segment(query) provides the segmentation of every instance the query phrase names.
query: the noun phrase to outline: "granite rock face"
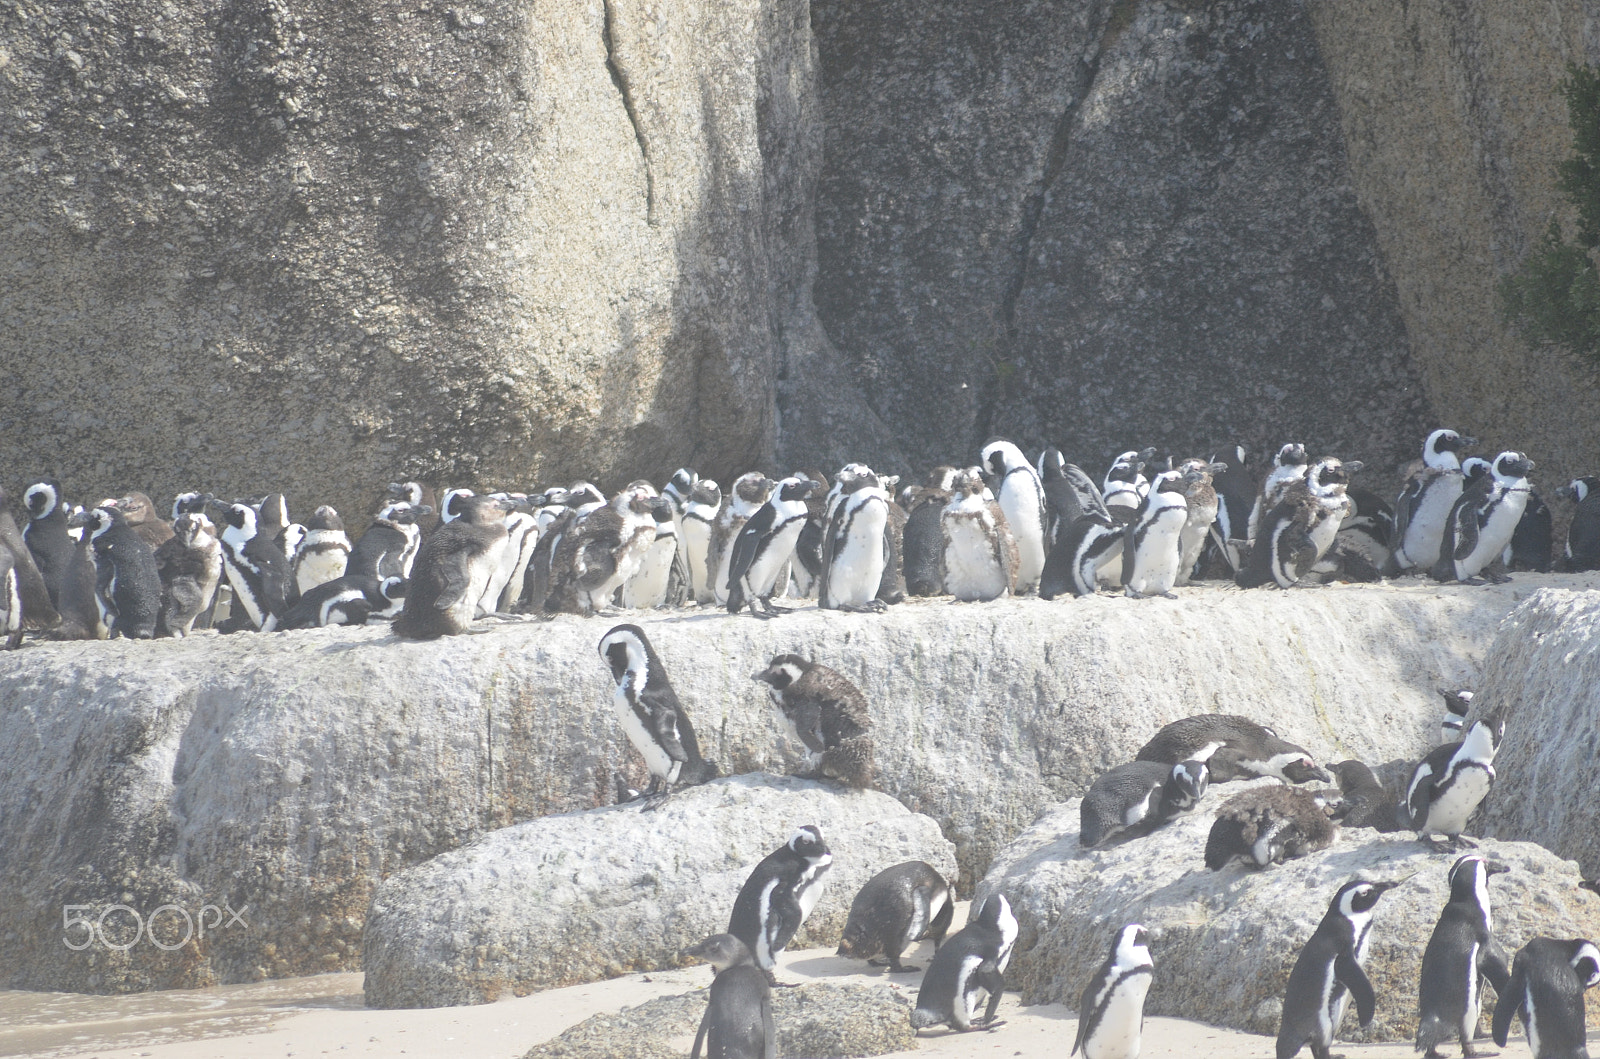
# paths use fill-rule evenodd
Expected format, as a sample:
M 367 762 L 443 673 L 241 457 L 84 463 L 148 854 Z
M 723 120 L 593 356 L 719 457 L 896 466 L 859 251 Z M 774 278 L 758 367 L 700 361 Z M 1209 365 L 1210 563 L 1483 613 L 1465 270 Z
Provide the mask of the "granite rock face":
M 686 789 L 651 811 L 627 805 L 545 818 L 498 830 L 480 841 L 388 878 L 375 892 L 363 941 L 364 992 L 368 1007 L 426 1007 L 475 1003 L 629 973 L 685 965 L 684 949 L 725 930 L 737 895 L 753 867 L 805 824 L 818 825 L 834 857 L 823 896 L 790 946 L 800 948 L 836 944 L 856 892 L 874 874 L 897 863 L 923 858 L 946 873 L 954 872 L 954 850 L 933 821 L 874 791 L 842 794 L 806 781 L 754 774 Z
M 564 615 L 548 622 L 482 623 L 474 633 L 434 643 L 401 642 L 379 627 L 164 641 L 43 644 L 0 656 L 0 958 L 8 987 L 118 992 L 358 969 L 365 912 L 379 880 L 514 823 L 612 804 L 617 778 L 642 787 L 648 775 L 616 723 L 609 674 L 595 650 L 611 622 Z M 956 847 L 957 885 L 967 893 L 996 854 L 1048 804 L 1081 794 L 1103 770 L 1128 759 L 1164 723 L 1200 711 L 1240 713 L 1272 725 L 1326 763 L 1354 755 L 1372 763 L 1416 757 L 1438 737 L 1438 686 L 1472 686 L 1499 621 L 1534 584 L 1592 587 L 1600 575 L 1520 578 L 1495 589 L 1412 584 L 1277 592 L 1194 587 L 1176 601 L 1106 597 L 1048 603 L 1033 599 L 962 605 L 937 600 L 900 605 L 881 618 L 806 609 L 769 623 L 717 614 L 639 614 L 707 749 L 727 773 L 799 771 L 801 758 L 753 675 L 775 654 L 798 650 L 841 671 L 864 690 L 873 719 L 880 790 L 935 821 Z M 90 919 L 119 903 L 144 915 L 171 903 L 191 912 L 228 903 L 245 918 L 168 950 L 142 942 L 129 949 L 64 947 L 64 906 L 84 906 Z M 181 922 L 161 919 L 162 944 L 182 941 Z M 113 912 L 106 927 L 132 926 L 126 912 Z
M 1382 835 L 1370 829 L 1345 829 L 1329 849 L 1258 872 L 1235 864 L 1213 874 L 1201 860 L 1215 810 L 1238 783 L 1210 792 L 1196 813 L 1150 835 L 1108 850 L 1082 851 L 1077 844 L 1078 802 L 1055 805 L 999 856 L 974 900 L 1002 891 L 1010 898 L 1019 920 L 1019 937 L 1007 981 L 1029 1002 L 1075 1002 L 1121 926 L 1135 921 L 1148 927 L 1155 968 L 1146 1014 L 1182 1017 L 1257 1033 L 1276 1034 L 1288 973 L 1340 885 L 1353 879 L 1408 881 L 1379 900 L 1366 971 L 1379 999 L 1375 1019 L 1366 1031 L 1347 1015 L 1340 1040 L 1409 1040 L 1416 1031 L 1418 981 L 1422 954 L 1450 890 L 1445 877 L 1456 855 L 1434 852 L 1407 835 Z M 1507 960 L 1526 941 L 1537 935 L 1595 937 L 1600 928 L 1600 897 L 1579 888 L 1577 866 L 1532 843 L 1485 840 L 1478 851 L 1511 869 L 1489 884 L 1495 934 Z M 1590 1025 L 1600 1027 L 1600 1014 L 1591 1010 Z

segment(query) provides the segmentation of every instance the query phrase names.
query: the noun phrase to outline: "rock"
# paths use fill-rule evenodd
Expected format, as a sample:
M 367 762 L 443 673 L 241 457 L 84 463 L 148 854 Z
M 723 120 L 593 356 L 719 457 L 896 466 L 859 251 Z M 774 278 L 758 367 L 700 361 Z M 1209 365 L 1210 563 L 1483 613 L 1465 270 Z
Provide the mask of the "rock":
M 1600 645 L 1594 634 L 1600 623 L 1600 593 L 1541 589 L 1509 615 L 1491 649 L 1473 706 L 1473 718 L 1498 710 L 1505 718 L 1505 733 L 1495 759 L 1496 782 L 1479 813 L 1478 824 L 1484 834 L 1539 843 L 1580 864 L 1586 879 L 1600 876 L 1600 792 L 1592 781 L 1600 729 Z
M 1147 926 L 1156 971 L 1146 1004 L 1146 1014 L 1187 1018 L 1255 1033 L 1276 1034 L 1288 972 L 1340 885 L 1354 878 L 1409 881 L 1382 897 L 1375 916 L 1367 972 L 1379 999 L 1374 1023 L 1364 1032 L 1347 1016 L 1341 1040 L 1409 1040 L 1415 1032 L 1420 958 L 1450 891 L 1445 877 L 1456 855 L 1434 853 L 1410 837 L 1359 828 L 1343 830 L 1330 848 L 1259 872 L 1235 865 L 1213 874 L 1200 865 L 1218 797 L 1211 793 L 1198 812 L 1144 838 L 1104 851 L 1081 851 L 1077 844 L 1078 802 L 1055 804 L 1000 855 L 973 900 L 1001 891 L 1010 898 L 1019 921 L 1019 937 L 1007 979 L 1027 1003 L 1075 1002 L 1117 929 L 1132 921 Z M 1497 939 L 1507 959 L 1532 936 L 1593 937 L 1600 931 L 1600 897 L 1578 888 L 1577 866 L 1532 843 L 1485 840 L 1479 851 L 1512 869 L 1489 885 Z M 1600 1027 L 1600 1012 L 1593 1012 L 1590 1025 Z
M 790 946 L 796 948 L 837 944 L 856 891 L 878 871 L 908 859 L 926 859 L 942 871 L 954 871 L 954 851 L 934 822 L 876 791 L 843 792 L 806 781 L 758 774 L 720 780 L 679 792 L 652 812 L 626 805 L 546 818 L 495 831 L 478 842 L 387 878 L 375 891 L 363 941 L 364 996 L 369 1007 L 427 1007 L 491 1001 L 499 997 L 686 964 L 682 950 L 726 928 L 735 897 L 754 866 L 803 824 L 818 825 L 835 858 L 821 899 Z
M 916 1047 L 909 1023 L 910 1003 L 896 991 L 886 986 L 841 985 L 811 982 L 773 992 L 774 1020 L 778 1036 L 778 1055 L 821 1058 L 877 1056 Z M 705 990 L 683 995 L 658 998 L 617 1013 L 594 1016 L 527 1052 L 524 1059 L 680 1059 L 687 1049 L 680 1039 L 694 1035 L 708 1003 Z
M 31 645 L 0 660 L 0 965 L 10 988 L 119 992 L 196 986 L 360 968 L 363 918 L 378 880 L 514 822 L 611 804 L 618 774 L 640 788 L 649 778 L 612 712 L 612 684 L 595 648 L 610 622 L 562 616 L 546 623 L 480 624 L 472 634 L 436 643 L 402 643 L 379 627 L 159 641 Z M 1243 714 L 1270 724 L 1326 762 L 1356 755 L 1369 762 L 1418 757 L 1437 737 L 1437 686 L 1475 685 L 1481 656 L 1501 618 L 1533 584 L 1596 586 L 1600 575 L 1531 576 L 1493 590 L 1412 583 L 1286 592 L 1193 588 L 1176 601 L 1108 597 L 1050 603 L 1031 599 L 962 606 L 939 600 L 901 604 L 880 618 L 806 609 L 771 623 L 696 612 L 635 616 L 655 645 L 710 754 L 729 772 L 799 770 L 801 757 L 752 674 L 775 654 L 798 649 L 837 669 L 863 689 L 872 713 L 880 789 L 936 821 L 957 848 L 957 888 L 968 893 L 996 852 L 1051 802 L 1081 794 L 1101 771 L 1128 759 L 1162 724 L 1202 709 Z M 128 949 L 64 947 L 63 907 L 84 905 L 91 919 L 120 903 L 144 915 L 172 903 L 191 915 L 226 904 L 249 911 L 168 952 L 144 942 Z M 182 922 L 162 921 L 163 944 L 182 940 Z

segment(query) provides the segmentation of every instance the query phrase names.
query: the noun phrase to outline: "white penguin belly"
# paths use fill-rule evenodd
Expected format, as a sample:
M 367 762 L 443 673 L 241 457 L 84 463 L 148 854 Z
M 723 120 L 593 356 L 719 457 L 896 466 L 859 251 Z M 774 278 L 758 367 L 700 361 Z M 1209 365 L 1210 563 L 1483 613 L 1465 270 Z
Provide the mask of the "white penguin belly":
M 659 537 L 652 543 L 638 572 L 622 586 L 622 606 L 633 609 L 653 609 L 662 606 L 665 600 L 673 562 L 676 554 L 677 539 L 670 537 Z
M 732 516 L 729 528 L 723 538 L 723 545 L 717 560 L 711 587 L 712 595 L 717 605 L 725 605 L 728 597 L 728 579 L 734 545 L 748 518 L 739 516 Z
M 1176 583 L 1180 585 L 1187 584 L 1204 547 L 1215 519 L 1215 508 L 1212 508 L 1212 519 L 1206 519 L 1202 513 L 1190 512 L 1180 533 L 1180 553 L 1179 570 Z
M 756 596 L 767 596 L 780 593 L 780 589 L 786 589 L 788 584 L 778 585 L 779 575 L 784 570 L 793 554 L 805 519 L 797 518 L 780 528 L 752 563 L 746 575 L 751 591 Z
M 856 510 L 850 524 L 850 532 L 843 545 L 833 556 L 828 578 L 830 601 L 835 606 L 862 606 L 875 598 L 882 579 L 885 563 L 883 536 L 887 519 L 887 506 L 880 502 L 866 504 Z
M 348 550 L 340 548 L 325 548 L 307 549 L 303 544 L 296 570 L 297 589 L 302 595 L 317 586 L 344 576 L 347 568 Z
M 1429 808 L 1425 831 L 1457 836 L 1465 826 L 1472 813 L 1487 795 L 1492 785 L 1492 776 L 1484 768 L 1473 767 L 1459 770 L 1450 786 Z
M 953 515 L 944 519 L 947 541 L 945 553 L 946 569 L 945 589 L 957 599 L 965 601 L 992 600 L 1005 592 L 1005 574 L 996 559 L 988 528 L 975 516 Z
M 1140 1052 L 1143 1007 L 1150 983 L 1150 974 L 1139 974 L 1126 979 L 1115 988 L 1093 1036 L 1085 1042 L 1084 1051 L 1087 1059 L 1136 1059 Z
M 1457 577 L 1464 578 L 1475 576 L 1507 548 L 1525 509 L 1528 494 L 1523 491 L 1508 491 L 1502 500 L 1493 510 L 1488 521 L 1480 530 L 1476 546 L 1466 558 L 1456 561 Z
M 708 523 L 695 519 L 685 519 L 682 532 L 684 552 L 690 580 L 690 596 L 699 603 L 711 600 L 710 581 L 707 566 L 707 555 L 709 547 L 710 527 Z
M 474 616 L 488 615 L 498 605 L 499 595 L 510 575 L 510 571 L 506 563 L 506 556 L 511 551 L 509 538 L 493 544 L 482 562 L 485 574 L 473 595 L 476 602 Z
M 1021 594 L 1036 588 L 1045 560 L 1042 520 L 1032 482 L 1023 474 L 1011 475 L 1007 482 L 1011 487 L 1002 490 L 999 502 L 1017 546 L 1019 559 L 1015 591 Z
M 614 704 L 625 735 L 644 759 L 648 769 L 653 776 L 671 781 L 674 763 L 634 711 L 631 702 L 623 688 L 618 688 L 614 695 Z
M 1343 508 L 1336 510 L 1326 510 L 1319 513 L 1319 520 L 1311 529 L 1308 536 L 1315 551 L 1314 562 L 1325 556 L 1333 544 L 1343 519 Z M 1309 570 L 1301 570 L 1302 577 Z
M 1428 570 L 1439 560 L 1445 523 L 1452 507 L 1462 493 L 1463 479 L 1459 473 L 1449 473 L 1433 480 L 1425 489 L 1421 503 L 1408 524 L 1400 549 L 1406 565 Z
M 1170 591 L 1175 582 L 1180 562 L 1179 546 L 1182 526 L 1187 517 L 1186 508 L 1174 506 L 1156 515 L 1138 546 L 1133 567 L 1132 577 L 1127 586 L 1135 592 L 1160 594 Z

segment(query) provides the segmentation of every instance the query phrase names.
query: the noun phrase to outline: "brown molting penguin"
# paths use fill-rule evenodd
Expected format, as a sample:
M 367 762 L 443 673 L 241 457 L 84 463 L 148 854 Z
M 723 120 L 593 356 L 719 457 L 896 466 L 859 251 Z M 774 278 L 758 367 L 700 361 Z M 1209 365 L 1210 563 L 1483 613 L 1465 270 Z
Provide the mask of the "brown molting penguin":
M 1336 837 L 1338 828 L 1330 818 L 1324 802 L 1310 791 L 1288 786 L 1275 785 L 1244 791 L 1221 805 L 1208 837 L 1204 858 L 1206 868 L 1217 872 L 1236 859 L 1260 868 L 1328 848 Z
M 872 723 L 864 695 L 850 680 L 827 666 L 813 663 L 793 654 L 780 654 L 751 678 L 767 685 L 769 694 L 789 727 L 790 735 L 806 747 L 808 776 L 833 779 L 851 787 L 871 787 L 874 777 Z

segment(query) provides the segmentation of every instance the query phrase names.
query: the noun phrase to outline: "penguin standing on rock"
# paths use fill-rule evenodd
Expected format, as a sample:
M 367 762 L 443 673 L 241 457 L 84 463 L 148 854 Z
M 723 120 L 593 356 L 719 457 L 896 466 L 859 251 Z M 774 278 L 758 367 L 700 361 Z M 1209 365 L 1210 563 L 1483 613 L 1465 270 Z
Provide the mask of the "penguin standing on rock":
M 712 527 L 708 548 L 708 568 L 712 573 L 713 598 L 720 605 L 725 605 L 728 597 L 729 573 L 734 543 L 745 525 L 769 499 L 776 483 L 759 473 L 753 472 L 741 476 L 734 482 Z
M 1186 491 L 1192 483 L 1199 480 L 1197 473 L 1191 471 L 1187 475 L 1167 470 L 1157 475 L 1134 520 L 1128 525 L 1122 552 L 1122 582 L 1127 596 L 1136 599 L 1154 595 L 1176 598 L 1171 591 L 1179 574 L 1181 558 L 1181 536 L 1188 514 Z
M 1424 444 L 1422 466 L 1409 475 L 1395 506 L 1395 525 L 1393 567 L 1400 571 L 1414 568 L 1426 572 L 1438 561 L 1446 522 L 1465 485 L 1460 453 L 1477 443 L 1477 439 L 1464 437 L 1452 430 L 1442 429 L 1431 432 Z
M 22 536 L 45 584 L 52 605 L 59 609 L 61 591 L 71 564 L 76 546 L 67 529 L 68 510 L 59 482 L 52 478 L 47 478 L 28 486 L 23 495 L 23 502 L 28 514 L 28 521 L 22 531 Z
M 944 553 L 945 545 L 942 521 L 943 510 L 952 498 L 957 469 L 942 465 L 932 471 L 923 485 L 907 487 L 902 493 L 902 503 L 908 514 L 902 537 L 903 566 L 907 592 L 911 595 L 924 597 L 942 594 L 944 590 Z
M 1102 570 L 1121 569 L 1120 559 L 1126 542 L 1125 526 L 1114 517 L 1109 508 L 1087 512 L 1060 531 L 1046 561 L 1039 588 L 1040 599 L 1052 600 L 1069 592 L 1077 597 L 1096 594 Z M 1119 512 L 1133 509 L 1117 508 Z
M 432 509 L 426 506 L 418 507 L 406 501 L 396 501 L 386 505 L 354 545 L 347 561 L 345 574 L 379 579 L 396 576 L 408 579 L 422 542 L 423 532 L 419 520 L 433 515 Z
M 1369 767 L 1359 760 L 1349 759 L 1329 766 L 1337 780 L 1341 796 L 1337 809 L 1336 818 L 1342 827 L 1367 827 L 1385 833 L 1391 833 L 1399 829 L 1394 817 L 1393 798 Z
M 248 625 L 265 632 L 273 631 L 289 603 L 289 587 L 293 581 L 288 559 L 276 544 L 258 529 L 257 512 L 247 503 L 238 502 L 230 505 L 215 504 L 221 530 L 224 570 L 234 594 L 235 613 L 241 612 Z
M 1507 451 L 1499 454 L 1492 462 L 1489 473 L 1461 493 L 1445 520 L 1439 559 L 1430 572 L 1435 580 L 1468 584 L 1503 583 L 1511 579 L 1505 575 L 1477 576 L 1508 548 L 1525 511 L 1530 489 L 1526 476 L 1535 464 L 1520 452 Z
M 1584 991 L 1600 983 L 1600 948 L 1587 939 L 1561 939 L 1538 937 L 1527 943 L 1514 957 L 1510 980 L 1500 992 L 1491 1027 L 1496 1044 L 1505 1048 L 1513 1019 L 1522 1019 L 1533 1059 L 1587 1059 Z
M 1398 883 L 1355 881 L 1345 884 L 1335 894 L 1321 922 L 1300 953 L 1288 979 L 1276 1047 L 1276 1059 L 1290 1059 L 1308 1044 L 1314 1059 L 1330 1059 L 1330 1047 L 1350 1001 L 1353 997 L 1361 1026 L 1369 1025 L 1375 1013 L 1376 996 L 1363 968 L 1368 954 L 1374 905 Z
M 1140 924 L 1128 924 L 1118 932 L 1106 960 L 1085 988 L 1080 996 L 1078 1033 L 1070 1056 L 1082 1050 L 1087 1059 L 1138 1059 L 1141 1045 L 1144 1003 L 1155 967 L 1146 943 L 1146 929 Z
M 670 502 L 639 489 L 626 489 L 605 505 L 577 519 L 555 545 L 550 568 L 550 588 L 543 608 L 550 613 L 562 612 L 591 616 L 605 611 L 618 587 L 640 570 L 656 538 L 657 512 L 670 512 Z
M 1243 791 L 1222 804 L 1209 832 L 1204 857 L 1206 868 L 1218 872 L 1236 859 L 1256 868 L 1263 868 L 1328 848 L 1332 843 L 1338 831 L 1321 799 L 1305 790 L 1287 786 L 1270 786 Z
M 708 1059 L 777 1059 L 776 1034 L 771 1005 L 771 988 L 766 977 L 755 965 L 753 956 L 745 944 L 731 934 L 718 934 L 710 937 L 686 951 L 686 955 L 711 963 L 716 976 L 709 990 L 707 1009 L 700 1023 L 691 1051 L 691 1059 L 699 1059 L 703 1042 Z
M 910 861 L 887 868 L 871 878 L 853 899 L 837 955 L 867 960 L 870 965 L 881 965 L 872 958 L 882 953 L 890 974 L 920 971 L 918 966 L 901 963 L 900 957 L 911 944 L 924 938 L 932 938 L 936 949 L 943 943 L 953 917 L 954 901 L 949 886 L 936 869 L 922 861 Z
M 982 466 L 995 481 L 994 495 L 1014 541 L 1018 555 L 1014 591 L 1020 595 L 1034 590 L 1037 586 L 1046 556 L 1045 532 L 1047 519 L 1046 498 L 1039 472 L 1028 462 L 1015 444 L 1004 440 L 994 440 L 985 445 L 981 455 Z
M 1188 760 L 1174 765 L 1150 761 L 1137 761 L 1117 766 L 1096 779 L 1080 804 L 1079 847 L 1087 849 L 1103 846 L 1119 836 L 1133 837 L 1146 834 L 1195 808 L 1208 786 L 1209 772 L 1205 761 Z
M 6 635 L 6 649 L 14 649 L 20 646 L 24 630 L 28 628 L 53 628 L 61 623 L 61 617 L 51 601 L 48 588 L 10 511 L 5 491 L 0 488 L 0 634 Z
M 1080 467 L 1067 462 L 1059 449 L 1048 448 L 1041 453 L 1038 470 L 1046 499 L 1047 521 L 1045 540 L 1047 557 L 1062 533 L 1080 517 L 1089 513 L 1105 514 L 1105 504 L 1100 490 Z
M 818 827 L 811 825 L 801 826 L 786 843 L 760 861 L 747 878 L 736 897 L 727 930 L 751 950 L 756 966 L 762 970 L 771 984 L 777 985 L 774 972 L 777 956 L 787 945 L 821 898 L 833 857 Z
M 1241 563 L 1237 541 L 1248 540 L 1248 520 L 1256 495 L 1256 489 L 1246 467 L 1247 453 L 1242 446 L 1234 445 L 1213 456 L 1212 463 L 1225 466 L 1225 470 L 1214 474 L 1212 484 L 1218 499 L 1217 516 L 1210 533 L 1217 553 L 1236 576 Z
M 1341 522 L 1352 506 L 1346 492 L 1351 475 L 1363 468 L 1359 461 L 1344 462 L 1329 456 L 1316 462 L 1302 478 L 1290 482 L 1281 492 L 1279 502 L 1261 517 L 1249 559 L 1235 581 L 1243 589 L 1275 583 L 1280 589 L 1302 585 L 1332 546 Z
M 1586 476 L 1574 480 L 1557 490 L 1557 496 L 1573 499 L 1576 506 L 1569 524 L 1561 569 L 1576 572 L 1600 569 L 1600 477 Z
M 1503 733 L 1499 722 L 1480 719 L 1470 725 L 1461 741 L 1438 746 L 1414 768 L 1399 814 L 1403 825 L 1417 832 L 1419 839 L 1439 849 L 1457 848 L 1470 842 L 1461 834 L 1472 814 L 1487 795 L 1496 779 L 1492 761 Z M 1450 838 L 1450 845 L 1442 847 L 1430 839 L 1435 832 Z
M 1001 505 L 992 498 L 976 467 L 956 475 L 951 498 L 940 517 L 944 538 L 944 588 L 959 601 L 989 601 L 1018 588 L 1019 549 Z
M 1285 493 L 1292 484 L 1305 478 L 1309 470 L 1309 464 L 1306 447 L 1299 443 L 1290 443 L 1281 447 L 1273 460 L 1273 469 L 1263 481 L 1249 516 L 1246 528 L 1249 540 L 1258 540 L 1260 533 L 1260 519 L 1283 499 Z
M 154 558 L 162 587 L 162 595 L 158 624 L 158 636 L 183 638 L 192 632 L 196 619 L 211 605 L 222 576 L 222 548 L 214 526 L 205 514 L 187 513 L 179 516 L 173 523 L 174 535 L 156 550 Z
M 774 657 L 765 669 L 752 675 L 752 679 L 767 685 L 768 693 L 784 719 L 792 737 L 806 748 L 808 775 L 836 780 L 850 787 L 867 788 L 873 783 L 874 765 L 871 720 L 864 695 L 851 681 L 836 671 L 793 654 L 781 654 Z
M 736 615 L 748 604 L 752 616 L 771 617 L 783 612 L 771 603 L 772 594 L 788 587 L 779 583 L 779 575 L 787 573 L 801 531 L 809 515 L 806 501 L 820 485 L 804 477 L 788 477 L 776 483 L 769 498 L 743 526 L 733 544 L 728 570 L 727 611 Z
M 819 589 L 819 604 L 822 608 L 855 612 L 884 612 L 888 607 L 878 596 L 889 560 L 889 497 L 876 474 L 863 465 L 853 464 L 841 469 L 829 498 L 823 542 L 823 558 Z
M 1213 463 L 1197 459 L 1181 461 L 1175 469 L 1184 476 L 1187 517 L 1180 533 L 1180 554 L 1179 569 L 1175 584 L 1184 587 L 1191 582 L 1219 511 L 1220 500 L 1213 484 L 1214 476 L 1226 469 L 1227 464 Z
M 937 950 L 925 973 L 910 1020 L 914 1032 L 944 1024 L 959 1032 L 998 1026 L 995 1017 L 1004 988 L 1004 977 L 1018 934 L 1018 923 L 1006 897 L 998 893 L 989 896 L 969 923 Z M 984 991 L 988 996 L 985 1014 L 974 1018 L 977 1001 Z
M 600 640 L 599 651 L 616 684 L 613 702 L 626 737 L 644 759 L 653 779 L 646 796 L 670 794 L 674 786 L 693 786 L 718 776 L 718 765 L 702 757 L 692 722 L 673 689 L 663 665 L 642 629 L 627 624 L 614 627 Z
M 427 640 L 466 632 L 476 614 L 477 605 L 496 567 L 498 552 L 508 538 L 503 518 L 511 504 L 491 497 L 468 497 L 459 517 L 441 525 L 424 542 L 416 558 L 402 611 L 393 624 L 393 631 L 402 638 Z
M 79 516 L 94 547 L 98 574 L 97 593 L 112 637 L 147 639 L 154 637 L 162 599 L 161 581 L 152 551 L 141 535 L 126 520 L 118 507 L 106 505 L 96 508 Z
M 1438 1042 L 1454 1037 L 1459 1039 L 1465 1059 L 1477 1056 L 1474 1045 L 1481 1005 L 1481 981 L 1486 978 L 1503 997 L 1510 975 L 1501 956 L 1494 949 L 1488 882 L 1493 875 L 1508 871 L 1504 865 L 1492 864 L 1477 854 L 1460 857 L 1447 874 L 1452 896 L 1438 919 L 1422 958 L 1419 991 L 1419 1023 L 1415 1047 L 1426 1052 L 1426 1059 L 1439 1059 Z

